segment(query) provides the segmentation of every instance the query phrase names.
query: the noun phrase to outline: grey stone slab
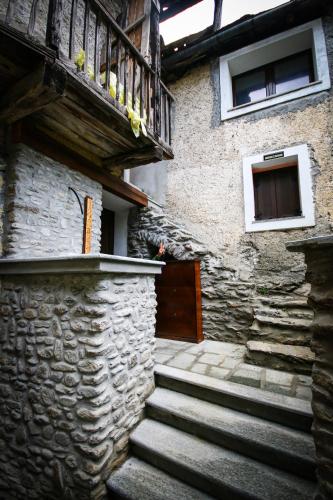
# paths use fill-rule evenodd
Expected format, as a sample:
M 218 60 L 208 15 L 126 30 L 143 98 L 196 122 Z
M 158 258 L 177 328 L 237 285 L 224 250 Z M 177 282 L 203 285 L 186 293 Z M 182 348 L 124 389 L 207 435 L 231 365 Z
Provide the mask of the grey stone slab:
M 301 385 L 308 386 L 310 387 L 312 384 L 312 377 L 310 376 L 302 375 L 298 375 L 297 378 L 297 383 Z
M 237 344 L 207 340 L 200 344 L 200 345 L 205 352 L 218 354 L 227 355 L 231 357 L 242 357 L 245 353 L 247 347 Z
M 315 451 L 313 439 L 311 434 L 298 431 L 255 417 L 170 390 L 157 387 L 147 401 L 147 408 L 148 416 L 219 445 L 246 455 L 266 463 L 303 476 L 315 478 Z
M 312 423 L 312 411 L 310 403 L 301 399 L 273 393 L 256 388 L 240 384 L 182 370 L 163 365 L 155 365 L 155 378 L 157 386 L 173 389 L 179 392 L 200 398 L 207 401 L 240 411 L 244 411 L 249 414 L 262 417 L 268 420 L 281 423 L 297 429 L 309 431 Z
M 165 263 L 161 262 L 139 259 L 101 254 L 88 254 L 86 255 L 71 255 L 55 257 L 43 257 L 7 259 L 8 258 L 0 259 L 0 275 L 25 274 L 54 274 L 89 273 L 118 273 L 141 274 L 161 274 L 161 270 Z
M 204 353 L 204 351 L 202 345 L 203 344 L 195 344 L 186 349 L 186 352 L 191 354 L 198 355 Z
M 189 344 L 185 342 L 172 340 L 166 339 L 156 339 L 156 347 L 159 349 L 166 348 L 169 350 L 177 351 L 186 349 L 187 348 Z
M 237 358 L 226 357 L 222 364 L 220 365 L 222 368 L 233 369 L 241 363 L 242 361 L 241 359 Z
M 283 394 L 291 396 L 295 395 L 292 393 L 294 392 L 290 386 L 286 386 L 275 384 L 267 384 L 265 383 L 263 388 L 268 391 L 280 394 Z
M 169 472 L 196 487 L 218 498 L 255 498 L 259 500 L 309 500 L 313 498 L 316 484 L 270 467 L 250 458 L 238 454 L 156 421 L 145 419 L 134 431 L 131 436 L 132 451 L 140 458 L 144 457 L 156 466 L 162 466 L 165 472 Z
M 236 372 L 231 375 L 230 379 L 232 382 L 236 382 L 239 384 L 249 385 L 252 387 L 260 387 L 261 377 L 261 371 L 258 373 L 253 372 L 248 370 L 237 370 Z
M 189 369 L 192 364 L 196 361 L 196 357 L 190 354 L 184 353 L 180 353 L 175 355 L 175 357 L 170 360 L 166 365 L 185 370 Z
M 172 477 L 168 474 L 137 458 L 131 457 L 118 469 L 111 475 L 107 482 L 108 489 L 113 493 L 129 500 L 175 500 L 176 498 L 186 500 L 211 500 L 213 498 Z
M 208 370 L 208 366 L 205 364 L 200 363 L 196 363 L 191 367 L 190 371 L 193 372 L 201 374 L 206 374 L 207 370 Z
M 311 387 L 302 386 L 298 386 L 296 389 L 296 396 L 302 399 L 306 400 L 311 401 L 312 397 L 312 392 Z
M 275 370 L 270 369 L 266 369 L 265 373 L 266 375 L 266 382 L 267 386 L 280 385 L 287 386 L 291 387 L 292 384 L 294 379 L 294 375 L 286 372 Z
M 155 354 L 155 361 L 158 363 L 165 363 L 171 359 L 174 355 L 175 354 L 169 355 L 171 354 L 163 354 L 158 352 L 156 353 Z
M 217 354 L 205 353 L 198 358 L 198 362 L 207 364 L 217 366 L 223 362 L 224 360 L 224 356 Z
M 207 374 L 212 377 L 220 379 L 224 379 L 225 378 L 229 375 L 230 371 L 231 370 L 223 368 L 217 367 L 210 367 L 208 372 Z

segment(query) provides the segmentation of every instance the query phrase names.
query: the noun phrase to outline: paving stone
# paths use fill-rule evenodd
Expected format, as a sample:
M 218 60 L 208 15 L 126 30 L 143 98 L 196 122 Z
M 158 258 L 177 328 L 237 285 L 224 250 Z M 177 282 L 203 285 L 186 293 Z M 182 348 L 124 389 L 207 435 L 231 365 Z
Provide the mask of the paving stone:
M 308 386 L 309 388 L 312 384 L 312 377 L 304 375 L 298 375 L 297 378 L 297 382 L 301 385 Z
M 224 356 L 217 354 L 206 353 L 199 357 L 198 361 L 201 363 L 205 363 L 211 365 L 217 366 L 223 362 L 224 360 Z
M 206 340 L 201 344 L 200 344 L 205 352 L 227 355 L 231 357 L 242 357 L 245 353 L 246 347 L 236 344 Z
M 191 371 L 192 372 L 193 372 L 201 374 L 206 374 L 206 372 L 208 368 L 206 364 L 200 363 L 196 363 L 192 366 Z
M 291 386 L 287 386 L 275 384 L 264 384 L 266 385 L 262 388 L 264 389 L 274 393 L 283 394 L 291 396 L 293 396 L 292 391 L 293 393 Z
M 156 363 L 164 364 L 165 363 L 169 360 L 175 355 L 173 354 L 174 355 L 167 354 L 163 354 L 159 352 L 158 352 L 156 353 L 155 354 L 155 359 Z
M 296 389 L 296 397 L 300 398 L 301 399 L 309 400 L 309 402 L 312 398 L 312 392 L 311 387 L 302 386 L 298 386 Z
M 223 362 L 220 366 L 223 368 L 232 369 L 234 368 L 241 363 L 241 360 L 236 358 L 232 358 L 227 356 Z
M 268 369 L 266 369 L 266 383 L 268 387 L 275 385 L 291 386 L 294 379 L 293 375 L 288 373 L 276 370 Z
M 196 358 L 196 357 L 190 354 L 184 353 L 179 353 L 172 359 L 166 364 L 169 366 L 180 368 L 186 370 L 195 362 Z
M 224 379 L 229 375 L 230 371 L 230 370 L 224 368 L 214 367 L 210 367 L 209 372 L 208 370 L 208 375 L 212 377 L 220 379 Z
M 195 355 L 199 355 L 204 353 L 204 348 L 203 350 L 202 344 L 197 344 L 193 345 L 187 349 L 186 348 L 186 353 L 189 353 Z
M 230 378 L 230 381 L 239 383 L 256 387 L 260 387 L 262 368 L 254 366 L 250 366 L 245 364 L 240 364 L 239 367 Z

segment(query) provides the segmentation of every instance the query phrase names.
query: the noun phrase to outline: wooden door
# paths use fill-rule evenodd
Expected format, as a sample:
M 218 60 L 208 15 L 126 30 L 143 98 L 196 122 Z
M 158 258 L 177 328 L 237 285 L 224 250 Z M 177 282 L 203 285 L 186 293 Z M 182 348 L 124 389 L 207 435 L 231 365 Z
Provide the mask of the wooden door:
M 156 325 L 156 336 L 160 338 L 179 340 L 191 342 L 199 342 L 203 341 L 202 324 L 201 291 L 200 276 L 200 261 L 174 261 L 172 262 L 167 262 L 160 275 L 156 277 L 157 308 Z
M 103 208 L 101 216 L 101 253 L 106 254 L 114 254 L 114 225 L 115 215 L 113 211 Z

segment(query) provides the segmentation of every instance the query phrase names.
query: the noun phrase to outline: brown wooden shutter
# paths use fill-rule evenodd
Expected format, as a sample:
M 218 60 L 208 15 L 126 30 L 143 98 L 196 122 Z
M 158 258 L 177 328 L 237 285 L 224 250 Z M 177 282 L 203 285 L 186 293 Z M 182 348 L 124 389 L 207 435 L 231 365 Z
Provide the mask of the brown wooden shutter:
M 268 219 L 289 217 L 301 215 L 299 190 L 298 175 L 298 166 L 294 166 L 270 170 L 263 172 L 257 172 L 253 174 L 255 207 L 255 216 L 256 220 L 264 220 Z

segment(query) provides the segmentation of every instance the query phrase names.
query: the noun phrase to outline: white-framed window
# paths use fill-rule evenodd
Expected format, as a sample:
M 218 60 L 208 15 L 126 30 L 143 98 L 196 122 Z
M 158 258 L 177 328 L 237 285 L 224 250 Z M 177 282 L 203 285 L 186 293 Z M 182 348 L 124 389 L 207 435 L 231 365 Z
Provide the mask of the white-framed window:
M 225 120 L 263 109 L 278 104 L 329 89 L 331 85 L 325 38 L 321 19 L 317 19 L 243 48 L 220 58 L 221 112 L 221 119 Z
M 244 198 L 245 218 L 245 232 L 253 232 L 271 230 L 279 230 L 315 226 L 315 216 L 311 169 L 311 162 L 307 144 L 291 147 L 277 151 L 268 152 L 244 158 L 243 165 Z

